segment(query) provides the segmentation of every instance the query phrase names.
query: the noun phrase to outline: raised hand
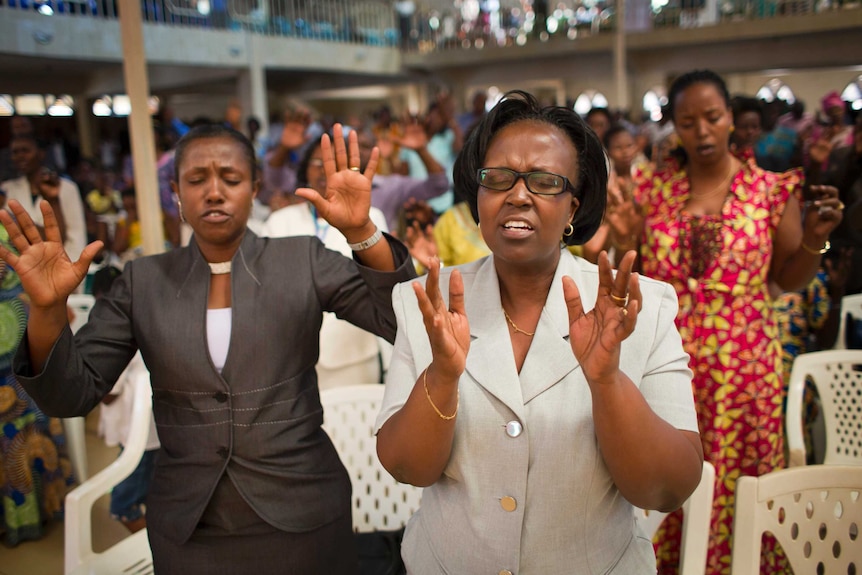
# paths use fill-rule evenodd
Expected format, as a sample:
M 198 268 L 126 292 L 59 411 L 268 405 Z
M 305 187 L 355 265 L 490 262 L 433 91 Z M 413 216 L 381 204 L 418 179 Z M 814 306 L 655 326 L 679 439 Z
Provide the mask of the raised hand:
M 404 119 L 403 128 L 403 134 L 398 140 L 399 145 L 412 150 L 418 150 L 427 146 L 429 139 L 424 127 L 418 117 L 409 117 Z
M 427 262 L 429 271 L 424 290 L 419 282 L 413 282 L 413 286 L 431 346 L 435 373 L 442 377 L 455 380 L 464 372 L 470 342 L 470 332 L 464 304 L 464 288 L 459 270 L 453 270 L 450 276 L 449 287 L 449 305 L 448 310 L 439 288 L 440 262 L 436 257 Z
M 341 124 L 335 124 L 333 128 L 333 142 L 326 133 L 322 136 L 321 147 L 323 158 L 323 166 L 326 176 L 326 189 L 323 195 L 310 188 L 298 188 L 295 195 L 305 198 L 314 205 L 321 217 L 348 237 L 350 231 L 368 227 L 370 220 L 369 214 L 371 203 L 371 185 L 378 164 L 379 152 L 375 146 L 364 172 L 360 172 L 360 154 L 356 131 L 350 131 L 347 147 L 343 135 L 343 128 Z
M 634 331 L 638 313 L 642 305 L 642 296 L 639 286 L 639 275 L 631 272 L 636 255 L 634 251 L 627 252 L 620 262 L 618 271 L 614 277 L 607 253 L 603 251 L 598 255 L 599 284 L 595 307 L 588 312 L 584 312 L 579 289 L 570 277 L 563 277 L 563 289 L 568 311 L 570 331 L 570 344 L 589 384 L 614 383 L 618 369 L 621 343 Z
M 839 192 L 835 186 L 812 185 L 810 191 L 813 201 L 805 203 L 806 208 L 803 219 L 803 231 L 805 235 L 812 236 L 819 238 L 828 236 L 839 224 L 843 217 L 844 205 L 839 198 Z
M 306 132 L 311 121 L 309 113 L 304 110 L 296 110 L 285 115 L 284 120 L 284 125 L 279 144 L 287 150 L 293 150 L 302 146 L 306 141 Z
M 6 210 L 0 210 L 0 222 L 5 226 L 12 244 L 18 252 L 17 254 L 0 245 L 0 257 L 18 273 L 23 287 L 29 296 L 31 307 L 48 308 L 59 305 L 65 306 L 66 299 L 85 277 L 92 260 L 103 247 L 101 240 L 89 244 L 82 253 L 78 261 L 72 262 L 64 249 L 57 220 L 52 209 L 47 201 L 40 202 L 40 208 L 43 214 L 45 239 L 43 239 L 37 227 L 30 216 L 16 200 L 10 200 L 9 206 L 17 221 L 17 223 Z

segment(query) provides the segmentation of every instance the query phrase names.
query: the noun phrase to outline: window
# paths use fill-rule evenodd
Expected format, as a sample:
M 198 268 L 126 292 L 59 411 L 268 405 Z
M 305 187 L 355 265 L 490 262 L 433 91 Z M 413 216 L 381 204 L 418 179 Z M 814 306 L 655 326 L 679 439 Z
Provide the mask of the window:
M 642 102 L 643 109 L 649 116 L 650 120 L 657 122 L 661 120 L 662 116 L 662 107 L 668 103 L 668 101 L 665 90 L 662 86 L 655 86 L 646 92 L 643 97 Z
M 20 95 L 15 97 L 14 104 L 17 113 L 21 115 L 38 116 L 44 116 L 46 112 L 45 97 L 40 94 L 29 94 L 27 95 Z
M 124 117 L 130 115 L 131 111 L 131 104 L 129 96 L 124 94 L 117 94 L 112 96 L 106 95 L 99 98 L 93 103 L 92 111 L 95 116 L 104 117 L 114 116 L 119 117 Z M 147 101 L 147 105 L 150 115 L 156 115 L 160 108 L 160 99 L 156 96 L 150 96 Z
M 74 113 L 74 101 L 72 97 L 67 95 L 54 96 L 52 95 L 45 95 L 48 116 L 63 117 L 72 116 Z
M 763 85 L 758 91 L 756 97 L 767 102 L 771 102 L 777 99 L 783 100 L 789 104 L 795 103 L 796 99 L 792 89 L 778 78 L 772 78 Z
M 862 74 L 846 86 L 841 95 L 843 101 L 850 102 L 852 110 L 857 111 L 862 110 Z
M 14 101 L 12 95 L 0 95 L 0 116 L 12 116 L 15 112 Z
M 604 108 L 608 108 L 608 101 L 602 93 L 595 90 L 587 90 L 579 95 L 574 105 L 574 110 L 582 116 L 586 115 L 590 109 L 595 107 Z
M 112 116 L 111 99 L 109 96 L 104 96 L 94 101 L 92 108 L 92 111 L 95 116 L 102 117 Z

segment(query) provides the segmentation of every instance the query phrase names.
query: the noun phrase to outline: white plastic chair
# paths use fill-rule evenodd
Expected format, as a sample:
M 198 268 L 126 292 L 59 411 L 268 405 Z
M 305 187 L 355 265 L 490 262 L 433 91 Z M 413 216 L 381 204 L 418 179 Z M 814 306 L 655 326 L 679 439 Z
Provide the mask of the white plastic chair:
M 826 442 L 824 464 L 862 465 L 862 350 L 830 350 L 800 354 L 794 361 L 788 385 L 786 420 L 787 438 L 791 467 L 805 465 L 806 453 L 802 429 L 802 401 L 806 379 L 813 382 L 818 392 L 826 429 Z
M 856 319 L 862 321 L 862 293 L 844 296 L 841 301 L 839 329 L 837 338 L 835 343 L 833 349 L 837 350 L 846 348 L 847 315 L 849 314 Z
M 813 465 L 775 471 L 758 477 L 744 476 L 737 481 L 731 568 L 733 575 L 756 575 L 760 574 L 761 538 L 764 532 L 772 533 L 784 551 L 793 570 L 797 574 L 810 573 L 841 574 L 862 573 L 862 544 L 859 539 L 862 522 L 862 466 Z
M 715 477 L 715 467 L 710 463 L 704 461 L 701 480 L 697 488 L 682 506 L 683 514 L 682 537 L 680 551 L 680 575 L 701 575 L 705 574 L 714 493 Z M 644 531 L 649 538 L 653 537 L 664 519 L 669 514 L 653 510 L 649 511 L 636 509 L 637 518 Z
M 85 433 L 85 418 L 81 417 L 64 418 L 62 422 L 67 442 L 69 457 L 77 482 L 82 483 L 88 479 L 88 464 Z M 86 294 L 70 294 L 66 304 L 71 308 L 74 314 L 74 318 L 70 326 L 74 333 L 87 322 L 90 311 L 95 301 L 94 295 Z
M 329 389 L 321 392 L 321 400 L 324 410 L 324 428 L 332 440 L 350 476 L 353 489 L 353 526 L 356 533 L 364 533 L 377 530 L 390 531 L 405 526 L 410 517 L 419 507 L 422 488 L 397 482 L 385 469 L 379 461 L 376 451 L 376 439 L 373 434 L 374 424 L 382 403 L 384 386 L 380 384 L 360 384 Z
M 65 536 L 64 571 L 66 575 L 141 575 L 152 574 L 152 556 L 148 541 L 146 529 L 136 532 L 103 552 L 97 554 L 92 547 L 92 530 L 91 511 L 96 501 L 121 481 L 130 475 L 138 465 L 144 452 L 149 432 L 152 407 L 152 395 L 148 372 L 142 372 L 137 377 L 134 388 L 134 399 L 128 439 L 120 456 L 107 467 L 69 493 L 65 500 Z

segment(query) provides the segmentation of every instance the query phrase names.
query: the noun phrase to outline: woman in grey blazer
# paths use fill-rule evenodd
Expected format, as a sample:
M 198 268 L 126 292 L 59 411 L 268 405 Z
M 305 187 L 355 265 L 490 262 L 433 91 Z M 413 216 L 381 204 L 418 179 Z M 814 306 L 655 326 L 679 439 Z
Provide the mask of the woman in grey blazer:
M 318 354 L 318 333 L 325 310 L 392 341 L 396 325 L 391 307 L 391 286 L 415 276 L 407 249 L 394 239 L 381 235 L 369 218 L 371 183 L 378 157 L 375 149 L 363 174 L 355 132 L 346 146 L 340 125 L 334 128 L 334 141 L 323 139 L 326 198 L 311 189 L 298 190 L 351 244 L 355 259 L 327 250 L 316 237 L 267 239 L 256 236 L 245 227 L 259 186 L 252 147 L 244 136 L 223 126 L 206 126 L 191 131 L 177 144 L 175 188 L 183 216 L 195 232 L 189 247 L 131 262 L 110 291 L 94 305 L 89 322 L 73 338 L 66 317 L 66 298 L 84 277 L 100 243 L 90 244 L 76 263 L 64 253 L 56 220 L 47 204 L 41 205 L 46 223 L 44 240 L 20 205 L 11 203 L 17 226 L 4 211 L 0 217 L 20 255 L 0 248 L 0 256 L 19 272 L 32 305 L 28 328 L 13 365 L 20 382 L 46 413 L 63 417 L 87 414 L 109 390 L 138 348 L 151 374 L 155 417 L 162 446 L 147 503 L 148 531 L 157 573 L 347 574 L 358 571 L 351 529 L 350 480 L 322 426 L 322 413 L 314 368 Z
M 674 325 L 677 301 L 672 287 L 631 273 L 635 252 L 625 255 L 615 276 L 604 252 L 596 266 L 571 255 L 562 243 L 573 245 L 588 240 L 601 222 L 606 200 L 607 165 L 600 141 L 571 108 L 541 107 L 531 95 L 517 91 L 508 94 L 475 128 L 456 162 L 455 187 L 467 197 L 492 256 L 452 269 L 432 265 L 425 280 L 397 286 L 392 297 L 399 328 L 378 425 L 378 453 L 384 466 L 399 480 L 425 487 L 421 507 L 407 526 L 401 551 L 410 574 L 516 573 L 521 575 L 642 574 L 657 570 L 652 545 L 636 525 L 632 507 L 675 510 L 698 485 L 703 458 L 694 409 L 688 360 Z

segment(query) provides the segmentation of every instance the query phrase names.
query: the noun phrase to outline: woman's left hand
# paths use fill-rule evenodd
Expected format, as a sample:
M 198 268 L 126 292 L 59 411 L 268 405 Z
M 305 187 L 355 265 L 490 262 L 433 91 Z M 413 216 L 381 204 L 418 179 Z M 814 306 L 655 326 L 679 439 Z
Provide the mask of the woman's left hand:
M 599 277 L 598 292 L 594 308 L 585 314 L 578 286 L 570 277 L 563 277 L 563 289 L 568 311 L 570 344 L 589 384 L 614 383 L 619 367 L 620 344 L 634 331 L 638 313 L 642 305 L 642 296 L 639 286 L 639 275 L 631 271 L 637 254 L 629 250 L 622 259 L 615 277 L 607 253 L 603 251 L 598 257 Z
M 364 229 L 370 224 L 369 213 L 371 202 L 371 184 L 378 164 L 379 152 L 375 146 L 364 172 L 360 171 L 360 154 L 356 130 L 351 130 L 348 137 L 348 145 L 345 146 L 342 124 L 335 124 L 333 128 L 333 142 L 326 133 L 321 138 L 321 148 L 323 159 L 323 166 L 326 176 L 326 188 L 325 196 L 310 188 L 298 188 L 295 194 L 304 198 L 312 203 L 321 217 L 349 238 L 351 231 Z
M 842 219 L 844 206 L 839 197 L 838 189 L 834 186 L 814 185 L 809 188 L 814 201 L 806 202 L 807 208 L 803 215 L 803 237 L 826 238 L 838 226 Z

